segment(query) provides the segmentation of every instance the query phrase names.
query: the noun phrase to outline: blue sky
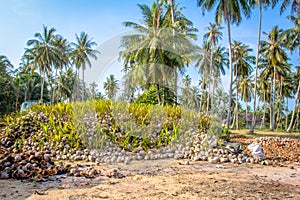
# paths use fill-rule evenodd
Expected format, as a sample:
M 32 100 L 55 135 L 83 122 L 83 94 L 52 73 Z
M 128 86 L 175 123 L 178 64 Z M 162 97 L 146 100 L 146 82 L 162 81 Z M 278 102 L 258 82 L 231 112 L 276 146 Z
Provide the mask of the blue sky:
M 11 60 L 12 64 L 17 67 L 26 46 L 26 42 L 34 36 L 34 33 L 42 31 L 42 26 L 55 27 L 58 33 L 71 41 L 75 41 L 75 33 L 79 34 L 82 31 L 87 32 L 99 46 L 119 35 L 129 30 L 121 24 L 125 21 L 133 21 L 138 22 L 141 17 L 137 4 L 140 3 L 149 5 L 153 1 L 147 0 L 140 1 L 134 0 L 38 0 L 0 0 L 0 16 L 1 20 L 0 43 L 0 54 L 5 55 Z M 202 43 L 202 37 L 209 22 L 214 20 L 213 12 L 208 13 L 203 17 L 201 10 L 196 5 L 196 0 L 180 0 L 180 5 L 186 8 L 183 13 L 193 22 L 195 27 L 199 30 L 198 35 L 198 44 Z M 255 49 L 257 37 L 258 10 L 253 10 L 251 19 L 245 19 L 238 27 L 232 26 L 232 38 L 236 40 L 241 40 Z M 281 16 L 277 7 L 274 11 L 270 9 L 264 12 L 263 25 L 263 31 L 269 32 L 276 23 L 283 29 L 293 26 L 285 17 L 290 14 L 289 9 Z M 115 59 L 110 62 L 110 68 L 106 68 L 106 73 L 102 74 L 102 78 L 111 73 L 118 73 L 120 70 L 120 65 Z M 292 63 L 299 65 L 299 58 L 297 52 L 292 55 Z M 227 46 L 227 31 L 224 27 L 223 43 Z M 223 78 L 226 83 L 227 78 Z M 100 55 L 99 60 L 102 60 Z M 263 35 L 262 39 L 265 39 Z

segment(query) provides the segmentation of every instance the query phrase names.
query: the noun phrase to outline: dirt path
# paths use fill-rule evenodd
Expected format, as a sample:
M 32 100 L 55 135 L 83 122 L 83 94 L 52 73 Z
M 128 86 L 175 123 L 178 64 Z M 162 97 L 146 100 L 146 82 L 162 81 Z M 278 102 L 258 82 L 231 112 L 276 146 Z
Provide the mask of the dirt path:
M 186 161 L 182 160 L 178 161 L 174 160 L 157 160 L 153 161 L 134 162 L 129 165 L 121 165 L 99 166 L 103 175 L 93 179 L 66 177 L 62 176 L 57 179 L 50 181 L 40 183 L 28 182 L 22 182 L 18 180 L 0 180 L 0 199 L 55 199 L 74 199 L 78 200 L 83 199 L 142 199 L 300 199 L 300 165 L 295 165 L 288 167 L 276 167 L 257 165 L 244 164 L 240 165 L 228 164 L 220 165 L 203 162 L 197 162 L 186 165 Z M 124 174 L 125 178 L 120 179 L 107 177 L 114 167 L 118 172 Z

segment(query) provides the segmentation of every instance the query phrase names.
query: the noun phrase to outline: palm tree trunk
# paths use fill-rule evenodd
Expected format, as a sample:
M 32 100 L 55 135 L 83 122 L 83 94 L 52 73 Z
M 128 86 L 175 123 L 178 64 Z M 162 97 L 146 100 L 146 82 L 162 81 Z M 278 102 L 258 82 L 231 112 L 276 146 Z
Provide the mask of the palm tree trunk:
M 15 110 L 17 111 L 18 110 L 18 106 L 19 92 L 19 88 L 16 93 L 16 99 Z
M 212 48 L 211 51 L 211 74 L 213 74 L 213 85 L 211 99 L 211 110 L 212 112 L 211 111 L 212 115 L 214 111 L 214 100 L 215 86 L 215 82 L 216 76 L 214 74 L 214 51 L 213 53 L 214 48 Z
M 235 117 L 236 121 L 236 128 L 238 131 L 239 127 L 239 123 L 238 110 L 238 91 L 239 83 L 239 79 L 236 73 L 236 102 L 235 109 L 235 113 L 236 119 Z M 237 73 L 237 70 L 236 71 Z
M 215 93 L 216 82 L 216 78 L 217 77 L 213 76 L 213 86 L 212 90 L 211 103 L 211 109 L 213 115 L 214 113 L 215 108 L 214 110 L 215 99 L 214 101 Z
M 44 85 L 45 73 L 44 70 L 42 74 L 40 71 L 41 77 L 41 89 L 40 98 L 40 102 L 43 102 L 43 95 Z
M 283 77 L 280 77 L 280 93 L 279 98 L 280 102 L 279 100 L 278 111 L 277 118 L 276 122 L 277 120 L 276 124 L 279 124 L 282 129 L 281 121 L 282 113 L 283 106 L 282 105 L 283 98 L 282 100 L 282 93 Z
M 177 105 L 177 78 L 178 74 L 177 72 L 177 68 L 178 67 L 174 66 L 174 73 L 175 71 L 174 78 L 174 85 L 175 85 L 174 89 L 175 95 L 175 100 L 174 98 L 175 102 L 175 105 Z M 174 11 L 175 0 L 169 0 L 169 1 L 171 8 L 171 15 L 172 25 L 174 25 L 175 22 Z M 174 52 L 176 52 L 176 44 L 174 40 L 173 45 Z M 175 34 L 175 30 L 173 26 L 172 30 L 173 37 L 174 39 L 176 32 Z
M 256 55 L 255 71 L 254 84 L 254 93 L 253 110 L 252 121 L 249 132 L 251 134 L 255 133 L 254 132 L 255 125 L 256 119 L 256 102 L 257 84 L 258 66 L 259 59 L 260 43 L 261 34 L 262 18 L 262 0 L 259 0 L 259 15 L 258 32 L 257 46 Z
M 297 4 L 298 4 L 297 8 L 299 9 L 297 10 L 298 12 L 298 19 L 300 19 L 300 0 L 298 0 Z M 299 46 L 299 48 L 300 48 L 300 47 Z M 299 52 L 300 54 L 300 51 Z
M 273 82 L 272 91 L 272 95 L 271 100 L 272 98 L 272 104 L 269 106 L 271 106 L 270 111 L 273 111 L 271 112 L 270 113 L 270 131 L 274 131 L 275 127 L 275 102 L 276 96 L 275 98 L 276 94 L 276 67 L 274 66 Z
M 286 114 L 285 127 L 286 129 L 288 126 L 288 97 L 286 97 L 286 110 L 285 108 Z
M 297 102 L 299 98 L 300 86 L 300 79 L 298 85 L 298 86 L 295 98 L 294 106 L 292 115 L 291 120 L 289 126 L 286 131 L 286 132 L 290 132 L 291 129 L 293 125 L 295 114 L 297 107 Z
M 52 97 L 51 102 L 53 105 L 55 98 L 55 87 L 53 87 L 52 90 Z M 55 79 L 57 76 L 57 67 L 55 70 Z
M 246 127 L 248 127 L 248 103 L 246 101 Z
M 232 56 L 231 41 L 231 37 L 230 24 L 229 17 L 227 12 L 225 12 L 225 16 L 227 19 L 226 18 L 228 33 L 228 40 L 229 58 L 229 68 L 230 74 L 229 72 L 230 77 L 229 88 L 229 99 L 227 115 L 227 126 L 228 128 L 231 120 L 231 113 L 232 95 L 232 84 L 233 80 L 232 65 Z
M 158 104 L 160 105 L 161 104 L 160 93 L 160 89 L 159 84 L 156 84 L 157 90 L 157 94 Z
M 27 93 L 28 93 L 26 89 L 25 88 L 24 101 L 27 101 Z
M 209 110 L 210 100 L 210 86 L 208 87 L 207 98 L 206 111 L 207 114 L 209 114 Z
M 204 110 L 203 109 L 204 104 L 203 101 L 204 97 L 203 99 L 204 95 L 204 90 L 205 82 L 206 81 L 202 82 L 202 91 L 200 101 L 200 111 Z M 203 77 L 205 77 L 205 70 L 203 73 Z M 203 103 L 203 107 L 202 105 Z
M 234 113 L 232 120 L 232 125 L 231 123 L 230 129 L 233 129 L 234 127 L 236 116 Z
M 85 66 L 83 66 L 82 71 L 82 77 L 83 85 L 82 98 L 83 103 L 85 100 L 85 83 L 84 76 Z
M 264 90 L 264 107 L 263 116 L 261 124 L 261 129 L 262 127 L 265 128 L 265 124 L 266 112 L 266 93 Z

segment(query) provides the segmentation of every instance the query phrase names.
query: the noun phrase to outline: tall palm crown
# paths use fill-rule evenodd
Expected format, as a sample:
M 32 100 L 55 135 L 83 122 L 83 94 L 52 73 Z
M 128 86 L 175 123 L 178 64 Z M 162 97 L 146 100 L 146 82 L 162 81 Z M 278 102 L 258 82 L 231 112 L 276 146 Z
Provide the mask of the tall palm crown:
M 250 55 L 250 54 L 253 50 L 247 45 L 246 45 L 239 41 L 234 41 L 232 45 L 233 51 L 234 70 L 236 75 L 239 76 L 248 76 L 252 72 L 252 68 L 253 67 L 250 65 L 254 63 L 255 57 Z
M 72 53 L 73 59 L 73 63 L 78 69 L 81 68 L 83 69 L 81 70 L 85 70 L 87 64 L 90 68 L 91 66 L 91 64 L 90 57 L 96 60 L 97 58 L 97 53 L 98 55 L 99 51 L 93 49 L 93 45 L 94 46 L 98 45 L 93 41 L 93 38 L 89 38 L 87 34 L 88 33 L 82 32 L 78 36 L 76 33 L 76 43 L 71 43 L 74 49 Z
M 223 32 L 222 34 L 221 29 L 223 29 L 223 27 L 216 25 L 218 24 L 212 23 L 210 22 L 208 27 L 205 28 L 208 32 L 204 34 L 203 38 L 204 40 L 210 42 L 214 47 L 217 44 L 220 39 L 222 39 L 223 35 Z
M 100 53 L 100 52 L 92 48 L 97 45 L 93 40 L 93 38 L 89 38 L 89 36 L 84 32 L 80 32 L 82 33 L 78 36 L 76 33 L 76 43 L 71 43 L 71 45 L 74 49 L 71 54 L 72 56 L 72 60 L 77 70 L 78 75 L 79 75 L 78 71 L 80 67 L 82 70 L 83 92 L 82 93 L 82 101 L 84 101 L 85 91 L 84 73 L 87 64 L 90 68 L 92 65 L 90 59 L 90 57 L 96 60 L 97 58 L 97 54 Z
M 242 18 L 242 14 L 244 14 L 247 18 L 250 17 L 251 9 L 249 2 L 250 1 L 244 0 L 197 0 L 197 5 L 202 8 L 204 14 L 205 10 L 209 11 L 215 8 L 216 5 L 215 20 L 216 24 L 220 24 L 224 18 L 225 22 L 234 23 L 238 24 L 241 22 Z
M 189 38 L 194 38 L 195 29 L 192 28 L 192 23 L 183 16 L 181 12 L 181 8 L 174 7 L 174 17 L 177 23 L 173 25 L 171 19 L 170 8 L 164 9 L 164 4 L 161 2 L 154 2 L 151 6 L 138 4 L 142 14 L 141 24 L 133 22 L 124 22 L 124 26 L 132 28 L 136 31 L 136 34 L 128 35 L 123 37 L 121 46 L 123 50 L 120 54 L 120 59 L 123 59 L 124 63 L 124 71 L 132 70 L 137 72 L 140 76 L 145 78 L 148 83 L 152 84 L 161 81 L 168 82 L 172 69 L 179 67 L 181 68 L 186 65 L 191 61 L 190 55 L 193 51 L 194 47 L 188 39 Z M 176 52 L 173 48 L 174 43 L 176 43 Z M 173 28 L 176 32 L 175 36 L 172 34 Z
M 268 64 L 272 66 L 280 66 L 281 64 L 282 63 L 287 61 L 287 55 L 283 48 L 283 45 L 281 41 L 283 30 L 281 29 L 277 26 L 276 26 L 268 33 L 264 32 L 264 33 L 267 37 L 268 41 L 262 41 L 261 44 L 261 51 L 262 55 L 266 57 Z
M 293 16 L 288 16 L 289 19 L 293 22 L 294 26 L 294 27 L 291 28 L 284 31 L 283 36 L 283 41 L 288 49 L 292 51 L 296 49 L 298 47 L 299 51 L 300 49 L 300 21 L 298 16 L 298 18 Z M 300 50 L 299 53 L 300 55 Z
M 104 88 L 109 99 L 111 99 L 111 100 L 115 98 L 116 93 L 119 88 L 118 85 L 118 80 L 115 79 L 114 75 L 110 75 L 110 76 L 106 78 L 106 82 L 104 82 Z
M 13 67 L 13 66 L 6 56 L 2 55 L 0 55 L 0 73 L 3 74 L 9 72 Z
M 297 14 L 299 19 L 300 17 L 300 0 L 283 0 L 281 5 L 280 8 L 280 14 L 282 14 L 286 9 L 290 4 L 291 6 L 291 14 Z M 279 0 L 275 0 L 276 3 L 273 4 L 273 8 L 275 6 L 278 1 Z
M 27 69 L 31 70 L 32 72 L 38 68 L 41 74 L 41 91 L 40 100 L 43 101 L 43 94 L 45 74 L 48 74 L 51 70 L 51 68 L 59 63 L 61 59 L 62 52 L 58 51 L 60 50 L 55 45 L 54 41 L 57 36 L 55 33 L 56 30 L 53 28 L 48 29 L 46 26 L 43 26 L 43 32 L 41 33 L 35 33 L 34 36 L 35 38 L 28 41 L 27 44 L 29 48 L 25 50 L 23 58 L 25 60 Z

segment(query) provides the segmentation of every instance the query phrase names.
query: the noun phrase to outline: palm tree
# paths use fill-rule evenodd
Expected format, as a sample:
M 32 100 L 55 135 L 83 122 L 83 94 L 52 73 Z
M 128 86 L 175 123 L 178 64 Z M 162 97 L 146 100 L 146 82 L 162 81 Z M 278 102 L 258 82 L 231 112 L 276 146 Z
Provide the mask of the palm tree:
M 283 1 L 280 7 L 280 14 L 282 14 L 286 9 L 290 4 L 291 6 L 291 14 L 297 13 L 299 19 L 300 17 L 300 0 L 283 0 Z M 275 4 L 274 2 L 273 6 L 274 8 L 276 4 Z M 275 0 L 275 1 L 277 4 L 278 0 Z
M 213 110 L 214 102 L 215 85 L 216 79 L 218 77 L 215 77 L 216 74 L 214 64 L 214 52 L 218 41 L 222 39 L 223 34 L 220 29 L 224 28 L 217 25 L 217 24 L 209 22 L 209 27 L 206 27 L 206 31 L 207 29 L 208 31 L 203 37 L 204 40 L 209 42 L 211 47 L 211 55 L 210 62 L 211 74 L 213 74 L 213 85 L 211 101 L 212 110 Z M 218 70 L 217 68 L 216 70 Z
M 50 72 L 52 67 L 61 59 L 61 55 L 58 49 L 52 44 L 54 44 L 54 40 L 56 36 L 55 33 L 56 30 L 53 28 L 48 29 L 46 26 L 43 26 L 43 32 L 41 33 L 36 33 L 34 34 L 35 38 L 28 41 L 27 44 L 29 48 L 25 50 L 25 52 L 23 56 L 27 63 L 27 67 L 33 72 L 34 70 L 39 69 L 41 76 L 41 91 L 40 100 L 42 103 L 43 99 L 43 92 L 45 79 L 45 75 L 49 73 Z
M 115 98 L 117 90 L 119 89 L 118 84 L 118 80 L 115 79 L 114 75 L 110 75 L 110 76 L 106 78 L 106 82 L 104 82 L 104 87 L 107 97 L 111 100 L 113 100 Z
M 57 100 L 56 101 L 64 100 L 71 101 L 73 96 L 74 89 L 77 76 L 76 72 L 73 71 L 72 68 L 69 67 L 65 72 L 60 72 L 60 74 L 58 78 L 58 83 L 57 88 L 56 90 L 58 94 L 56 96 Z
M 155 85 L 159 92 L 159 88 L 162 83 L 168 85 L 173 82 L 169 80 L 173 78 L 176 86 L 177 69 L 181 70 L 191 62 L 191 55 L 193 52 L 194 46 L 188 39 L 196 36 L 192 33 L 196 31 L 192 27 L 192 23 L 183 16 L 180 9 L 173 5 L 171 9 L 163 10 L 163 2 L 153 2 L 152 7 L 145 5 L 138 5 L 142 13 L 142 25 L 134 22 L 124 22 L 124 26 L 132 28 L 137 32 L 136 34 L 124 36 L 122 39 L 121 44 L 124 50 L 120 53 L 120 57 L 124 62 L 124 71 L 128 72 L 129 75 L 135 76 L 136 74 L 144 80 L 132 77 L 132 81 L 137 80 L 147 86 Z M 171 16 L 172 14 L 170 10 L 173 10 L 173 17 L 176 24 L 172 24 Z M 174 44 L 176 44 L 176 52 L 174 49 Z M 177 31 L 175 35 L 173 34 L 174 30 Z M 158 92 L 158 99 L 160 98 Z
M 256 115 L 256 102 L 257 84 L 258 69 L 259 57 L 260 47 L 261 33 L 262 17 L 263 11 L 263 7 L 266 8 L 271 5 L 271 1 L 274 5 L 276 0 L 256 0 L 252 2 L 253 6 L 258 6 L 259 8 L 259 13 L 258 32 L 257 42 L 256 57 L 255 66 L 254 85 L 254 91 L 253 110 L 252 121 L 249 132 L 251 134 L 255 133 L 254 132 L 254 130 L 256 118 L 255 113 Z
M 300 29 L 300 22 L 299 18 L 292 16 L 288 16 L 288 19 L 290 19 L 294 25 L 295 26 L 291 28 L 284 31 L 283 33 L 283 37 L 282 39 L 286 48 L 290 50 L 290 51 L 294 51 L 297 47 L 300 48 L 300 33 L 299 35 Z M 299 50 L 299 54 L 300 56 L 300 52 Z
M 93 40 L 93 38 L 89 38 L 88 34 L 84 32 L 81 32 L 79 36 L 75 33 L 76 39 L 76 43 L 71 43 L 71 45 L 74 48 L 71 54 L 72 54 L 73 63 L 75 66 L 77 70 L 77 76 L 79 81 L 79 68 L 83 69 L 82 70 L 82 80 L 83 84 L 82 101 L 84 101 L 85 82 L 84 81 L 84 73 L 87 64 L 90 68 L 92 66 L 91 63 L 89 56 L 90 57 L 96 60 L 97 60 L 97 54 L 100 53 L 100 52 L 92 48 L 97 45 Z
M 243 44 L 243 43 L 238 41 L 234 41 L 232 45 L 233 53 L 234 70 L 236 78 L 235 83 L 236 81 L 236 100 L 237 102 L 235 108 L 236 130 L 237 129 L 239 128 L 238 123 L 239 125 L 238 109 L 239 89 L 239 84 L 240 78 L 247 80 L 248 77 L 252 71 L 252 67 L 251 64 L 254 63 L 254 57 L 248 54 L 252 53 L 252 49 L 247 45 Z
M 60 95 L 60 89 L 61 85 L 59 85 L 60 81 L 58 79 L 58 71 L 61 75 L 63 68 L 68 68 L 66 67 L 70 66 L 70 57 L 71 47 L 69 43 L 66 39 L 61 36 L 57 35 L 59 36 L 55 36 L 53 43 L 53 45 L 57 48 L 60 53 L 60 59 L 56 62 L 54 66 L 55 72 L 54 80 L 53 81 L 55 85 L 56 86 L 52 86 L 52 95 L 51 102 L 54 103 L 55 95 L 55 94 Z M 60 98 L 59 96 L 55 98 L 58 100 Z M 59 92 L 55 92 L 56 89 Z
M 287 60 L 287 55 L 283 48 L 282 49 L 281 39 L 283 30 L 278 28 L 278 26 L 276 26 L 269 32 L 271 33 L 263 33 L 267 36 L 268 40 L 269 41 L 262 41 L 261 44 L 261 53 L 266 59 L 268 65 L 266 65 L 272 68 L 273 69 L 265 68 L 266 73 L 269 75 L 270 79 L 271 77 L 271 72 L 273 76 L 272 88 L 272 92 L 271 93 L 273 98 L 270 99 L 270 130 L 274 132 L 275 122 L 275 102 L 276 96 L 275 91 L 276 79 L 277 71 L 281 69 L 281 68 Z
M 261 102 L 263 102 L 263 115 L 261 124 L 261 128 L 264 127 L 265 127 L 266 116 L 267 108 L 267 101 L 268 103 L 271 97 L 270 94 L 271 89 L 270 86 L 270 82 L 269 82 L 267 77 L 266 77 L 262 74 L 261 73 L 257 80 L 257 93 Z
M 215 15 L 215 20 L 217 24 L 218 24 L 222 23 L 221 22 L 223 18 L 227 25 L 228 37 L 229 60 L 230 81 L 229 86 L 229 102 L 228 106 L 227 123 L 226 122 L 228 128 L 230 123 L 230 122 L 232 98 L 232 87 L 233 77 L 232 70 L 233 72 L 232 60 L 231 37 L 230 25 L 233 24 L 237 24 L 237 25 L 241 22 L 242 18 L 241 14 L 243 13 L 248 19 L 250 16 L 251 11 L 249 3 L 249 1 L 243 0 L 197 0 L 197 6 L 202 7 L 203 13 L 203 15 L 205 10 L 209 11 L 215 8 L 215 5 L 217 5 Z
M 13 66 L 7 57 L 3 55 L 0 55 L 0 71 L 1 75 L 3 73 L 8 73 L 12 71 L 13 67 Z
M 286 132 L 290 132 L 294 123 L 294 119 L 297 108 L 297 103 L 299 103 L 300 86 L 300 66 L 296 68 L 295 78 L 298 83 L 298 86 L 296 92 L 294 104 L 293 109 L 291 120 L 287 129 Z
M 225 119 L 223 118 L 226 117 L 226 109 L 229 99 L 228 95 L 224 90 L 223 88 L 217 88 L 215 96 L 216 100 L 216 105 L 218 105 L 218 110 L 217 108 L 215 112 L 219 115 L 219 116 L 221 119 Z
M 203 48 L 198 49 L 199 52 L 198 57 L 196 62 L 195 67 L 198 68 L 198 73 L 199 73 L 201 77 L 200 78 L 201 83 L 199 85 L 203 86 L 201 87 L 202 91 L 200 103 L 200 110 L 202 110 L 204 105 L 204 90 L 208 89 L 209 91 L 209 84 L 211 77 L 211 71 L 210 67 L 211 60 L 210 45 L 208 41 L 206 43 L 205 41 L 202 47 Z M 206 112 L 208 112 L 209 106 L 209 92 L 206 92 L 207 96 L 206 108 Z M 202 105 L 203 102 L 203 107 Z
M 248 77 L 250 76 L 243 76 L 240 81 L 239 86 L 239 91 L 241 95 L 241 99 L 246 103 L 246 120 L 248 117 L 248 102 L 250 102 L 253 95 L 253 90 L 252 92 L 253 85 L 252 80 Z M 246 128 L 248 124 L 248 123 L 247 119 L 246 122 Z

